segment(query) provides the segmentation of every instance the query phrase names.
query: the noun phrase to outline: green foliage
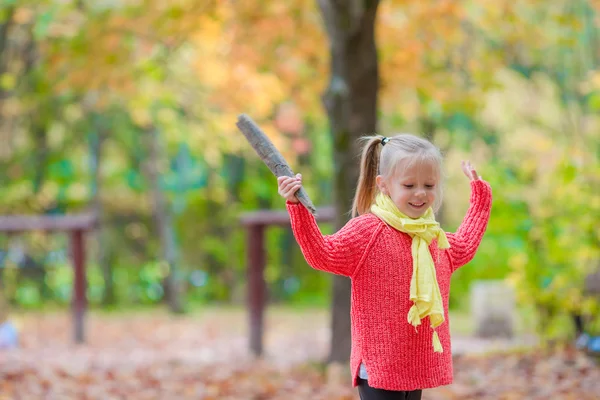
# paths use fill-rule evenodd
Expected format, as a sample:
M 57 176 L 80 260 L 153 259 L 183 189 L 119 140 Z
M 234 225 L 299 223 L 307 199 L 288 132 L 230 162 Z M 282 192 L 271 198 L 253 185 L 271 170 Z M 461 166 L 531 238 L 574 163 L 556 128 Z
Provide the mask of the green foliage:
M 204 2 L 190 0 L 174 6 L 152 0 L 111 7 L 72 2 L 18 2 L 6 0 L 1 3 L 1 23 L 16 17 L 9 33 L 8 63 L 0 65 L 2 105 L 0 112 L 0 213 L 64 214 L 101 207 L 103 232 L 89 237 L 88 296 L 92 305 L 102 305 L 109 282 L 114 288 L 117 306 L 164 302 L 162 283 L 168 272 L 162 258 L 148 165 L 157 166 L 160 192 L 165 195 L 174 233 L 178 276 L 188 302 L 245 302 L 247 235 L 239 223 L 241 214 L 259 209 L 285 209 L 274 178 L 235 129 L 235 112 L 255 112 L 261 125 L 298 171 L 303 173 L 306 188 L 317 207 L 332 203 L 332 144 L 318 92 L 324 76 L 324 39 L 314 27 L 314 9 L 297 2 L 296 9 L 270 8 L 258 17 L 254 3 L 241 2 L 237 14 L 222 4 L 217 13 Z M 380 31 L 383 89 L 379 118 L 381 133 L 413 131 L 432 137 L 447 154 L 448 188 L 443 224 L 450 230 L 459 224 L 468 204 L 467 186 L 457 166 L 461 158 L 471 158 L 494 189 L 494 204 L 489 229 L 474 261 L 454 275 L 451 307 L 466 308 L 471 282 L 482 279 L 507 279 L 517 290 L 521 306 L 536 310 L 541 334 L 558 335 L 553 327 L 568 311 L 598 316 L 598 304 L 582 292 L 586 275 L 599 265 L 598 242 L 600 154 L 600 80 L 597 15 L 590 2 L 558 2 L 550 6 L 537 2 L 517 2 L 500 9 L 480 2 L 449 2 L 443 13 L 430 3 L 390 2 L 383 5 Z M 266 274 L 270 301 L 305 305 L 327 305 L 330 277 L 308 268 L 288 228 L 270 228 L 266 236 L 267 259 Z M 25 234 L 28 251 L 47 269 L 45 274 L 27 276 L 23 268 L 0 258 L 2 283 L 8 296 L 22 306 L 37 307 L 44 303 L 69 304 L 73 274 L 67 260 L 49 261 L 42 256 L 66 245 L 63 236 Z M 158 131 L 162 157 L 153 160 L 148 139 L 149 130 Z M 287 103 L 303 109 L 282 122 L 279 107 Z M 290 23 L 311 34 L 281 36 Z M 15 238 L 2 237 L 0 252 L 12 250 Z M 238 31 L 261 40 L 232 40 Z M 106 264 L 113 278 L 105 282 Z M 330 234 L 332 227 L 323 224 L 323 231 Z
M 472 265 L 457 272 L 452 283 L 461 292 L 468 290 L 467 284 L 476 279 L 507 278 L 516 288 L 521 306 L 534 306 L 538 311 L 538 331 L 545 336 L 564 335 L 566 330 L 556 331 L 556 323 L 571 313 L 584 314 L 593 324 L 597 317 L 598 299 L 583 292 L 585 278 L 600 267 L 597 221 L 600 217 L 600 200 L 597 188 L 600 165 L 598 161 L 595 136 L 600 123 L 599 119 L 589 119 L 590 124 L 579 131 L 579 140 L 573 141 L 567 136 L 556 135 L 551 127 L 558 116 L 547 111 L 551 109 L 561 110 L 560 118 L 569 118 L 562 98 L 546 79 L 537 74 L 535 83 L 530 83 L 517 76 L 506 78 L 504 92 L 518 97 L 520 92 L 534 90 L 545 108 L 526 109 L 523 104 L 493 103 L 494 109 L 489 110 L 488 122 L 498 134 L 498 145 L 482 171 L 483 176 L 489 181 L 494 189 L 494 204 L 488 232 Z M 461 295 L 453 295 L 455 301 Z M 497 94 L 490 94 L 490 98 L 494 98 Z

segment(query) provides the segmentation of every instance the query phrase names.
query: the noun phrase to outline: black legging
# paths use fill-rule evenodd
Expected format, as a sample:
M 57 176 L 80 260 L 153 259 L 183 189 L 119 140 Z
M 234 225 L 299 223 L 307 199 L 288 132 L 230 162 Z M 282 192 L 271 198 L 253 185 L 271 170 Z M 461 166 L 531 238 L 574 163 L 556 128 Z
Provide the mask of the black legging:
M 406 391 L 390 391 L 381 389 L 373 388 L 368 385 L 368 381 L 358 378 L 358 389 L 361 400 L 421 400 L 422 390 Z

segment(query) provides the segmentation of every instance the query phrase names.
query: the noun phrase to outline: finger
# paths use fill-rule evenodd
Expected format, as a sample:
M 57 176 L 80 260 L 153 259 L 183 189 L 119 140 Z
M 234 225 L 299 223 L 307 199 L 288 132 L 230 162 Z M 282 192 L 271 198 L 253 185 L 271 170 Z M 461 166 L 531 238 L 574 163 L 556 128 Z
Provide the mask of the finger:
M 278 193 L 283 196 L 284 196 L 285 191 L 286 191 L 284 186 L 280 185 L 279 187 L 278 185 Z
M 295 179 L 291 177 L 285 177 L 279 182 L 279 186 L 284 188 L 291 184 L 291 183 L 295 182 Z
M 280 188 L 285 186 L 290 178 L 285 176 L 282 176 L 277 178 L 278 185 Z
M 300 175 L 301 178 L 301 174 L 296 174 L 296 176 L 292 176 L 292 177 L 284 175 L 277 177 L 277 181 L 278 183 L 283 182 L 287 180 L 297 180 Z
M 472 165 L 470 161 L 469 160 L 468 166 L 469 174 L 469 178 L 472 180 L 478 180 L 478 175 L 476 171 L 474 166 Z
M 298 185 L 295 185 L 290 188 L 285 193 L 285 197 L 288 199 L 292 199 L 295 197 L 295 193 L 300 189 L 301 185 L 297 184 Z
M 468 159 L 465 163 L 464 170 L 465 175 L 471 180 L 477 180 L 477 174 L 473 166 L 469 160 Z
M 465 176 L 468 176 L 466 177 L 470 178 L 470 174 L 467 168 L 467 165 L 465 161 L 463 161 L 465 160 L 461 161 L 461 168 Z
M 302 187 L 301 183 L 300 185 L 299 183 L 293 190 L 293 195 L 295 196 L 299 191 Z
M 289 193 L 293 188 L 295 186 L 299 185 L 299 183 L 298 182 L 294 180 L 290 180 L 283 185 L 282 188 L 285 193 Z
M 286 195 L 287 189 L 290 183 L 290 181 L 293 182 L 293 178 L 285 177 L 282 177 L 278 178 L 278 192 L 281 196 L 285 197 Z
M 291 190 L 292 187 L 299 184 L 299 182 L 292 178 L 292 179 L 289 180 L 283 185 L 284 189 L 289 190 Z

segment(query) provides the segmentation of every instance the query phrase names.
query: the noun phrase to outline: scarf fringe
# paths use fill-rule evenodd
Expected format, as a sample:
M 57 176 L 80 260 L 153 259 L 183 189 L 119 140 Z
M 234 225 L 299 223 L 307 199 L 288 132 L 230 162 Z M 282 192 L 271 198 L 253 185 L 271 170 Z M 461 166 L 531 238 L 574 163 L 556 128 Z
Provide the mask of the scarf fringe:
M 443 353 L 443 348 L 440 341 L 437 331 L 434 330 L 432 339 L 433 343 L 434 352 Z
M 415 328 L 421 324 L 420 314 L 418 308 L 416 304 L 414 304 L 410 309 L 408 315 L 408 323 L 414 326 Z

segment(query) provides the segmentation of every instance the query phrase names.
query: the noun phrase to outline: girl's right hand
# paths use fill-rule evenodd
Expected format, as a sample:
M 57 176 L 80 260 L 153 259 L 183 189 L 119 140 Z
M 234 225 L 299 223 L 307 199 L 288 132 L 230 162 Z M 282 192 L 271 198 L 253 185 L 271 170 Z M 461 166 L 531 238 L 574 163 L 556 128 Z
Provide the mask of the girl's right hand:
M 292 203 L 297 203 L 300 201 L 296 198 L 295 194 L 302 186 L 302 175 L 297 173 L 295 177 L 281 176 L 277 178 L 278 184 L 278 193 L 284 198 L 288 201 Z

